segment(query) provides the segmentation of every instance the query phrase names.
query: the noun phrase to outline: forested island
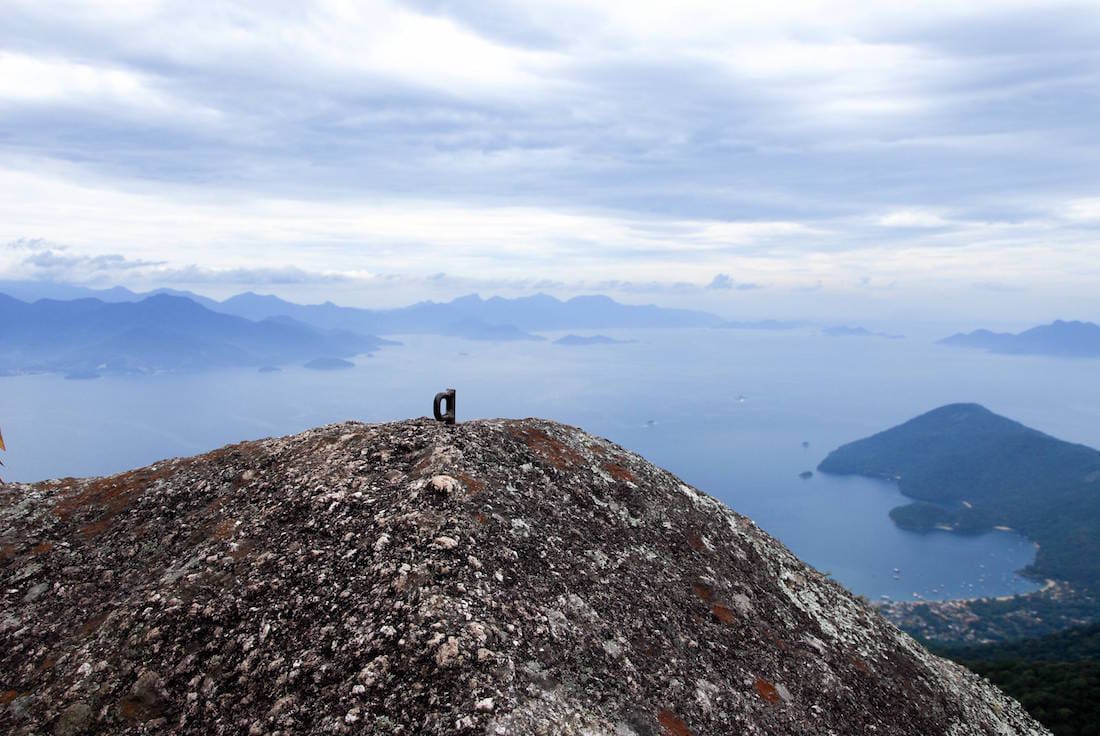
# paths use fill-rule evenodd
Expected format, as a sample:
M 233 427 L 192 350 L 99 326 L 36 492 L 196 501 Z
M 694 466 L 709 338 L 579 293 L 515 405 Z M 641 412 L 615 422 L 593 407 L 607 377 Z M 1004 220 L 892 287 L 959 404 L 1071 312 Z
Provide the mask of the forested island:
M 1036 561 L 1022 572 L 1036 579 L 1052 578 L 1090 587 L 1100 582 L 1100 451 L 1060 440 L 994 413 L 977 404 L 953 404 L 939 408 L 879 434 L 845 445 L 829 454 L 819 466 L 820 472 L 881 478 L 896 482 L 901 492 L 916 502 L 892 510 L 891 517 L 902 528 L 923 532 L 940 529 L 961 533 L 981 533 L 999 526 L 1011 527 L 1039 545 Z

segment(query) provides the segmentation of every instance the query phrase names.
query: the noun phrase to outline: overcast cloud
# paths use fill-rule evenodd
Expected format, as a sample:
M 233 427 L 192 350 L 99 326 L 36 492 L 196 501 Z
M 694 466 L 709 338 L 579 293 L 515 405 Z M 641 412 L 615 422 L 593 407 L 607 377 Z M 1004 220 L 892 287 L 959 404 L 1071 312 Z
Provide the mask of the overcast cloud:
M 59 276 L 98 283 L 310 287 L 309 295 L 367 304 L 386 285 L 389 300 L 414 299 L 472 285 L 513 293 L 536 283 L 559 293 L 616 283 L 618 292 L 667 294 L 686 303 L 780 315 L 832 298 L 838 310 L 898 305 L 942 311 L 944 293 L 964 312 L 1100 318 L 1100 125 L 1100 7 L 1094 2 L 785 2 L 760 5 L 722 2 L 445 2 L 49 2 L 6 0 L 0 45 L 0 242 L 62 244 L 49 249 L 0 249 L 0 277 Z

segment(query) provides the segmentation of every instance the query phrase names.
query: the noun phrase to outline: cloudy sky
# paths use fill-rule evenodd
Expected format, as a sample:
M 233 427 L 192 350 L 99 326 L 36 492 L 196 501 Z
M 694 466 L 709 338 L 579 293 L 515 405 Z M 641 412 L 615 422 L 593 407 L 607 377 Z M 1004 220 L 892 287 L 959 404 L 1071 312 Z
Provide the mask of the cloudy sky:
M 1041 2 L 794 2 L 529 0 L 525 2 L 421 0 L 234 3 L 0 0 L 0 278 L 43 278 L 99 285 L 172 286 L 221 295 L 249 289 L 361 304 L 394 303 L 456 294 L 607 291 L 630 301 L 700 304 L 734 316 L 807 316 L 807 312 L 1038 320 L 1054 317 L 1100 318 L 1100 3 Z

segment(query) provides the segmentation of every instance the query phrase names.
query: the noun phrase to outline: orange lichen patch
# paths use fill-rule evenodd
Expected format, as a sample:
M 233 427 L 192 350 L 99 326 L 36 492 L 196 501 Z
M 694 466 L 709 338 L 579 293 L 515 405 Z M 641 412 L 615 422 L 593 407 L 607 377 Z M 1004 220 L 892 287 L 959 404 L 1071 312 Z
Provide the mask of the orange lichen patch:
M 49 553 L 53 548 L 53 544 L 50 542 L 43 542 L 38 544 L 31 548 L 30 553 L 36 555 Z
M 89 619 L 78 629 L 81 636 L 88 636 L 98 629 L 106 620 L 108 616 L 107 612 L 96 615 Z
M 474 516 L 474 519 L 480 524 L 487 524 L 487 515 L 481 512 L 477 512 Z
M 687 541 L 690 547 L 697 552 L 701 552 L 707 549 L 702 537 L 698 533 L 692 532 L 687 535 Z
M 15 545 L 11 544 L 0 545 L 0 561 L 5 561 L 14 557 L 17 549 Z
M 67 520 L 82 510 L 92 506 L 104 508 L 109 516 L 114 516 L 123 510 L 153 484 L 169 475 L 171 469 L 169 463 L 158 467 L 139 469 L 111 477 L 97 479 L 88 483 L 74 493 L 65 496 L 54 506 L 54 513 L 63 520 Z
M 6 706 L 19 696 L 19 692 L 15 690 L 8 690 L 0 693 L 0 706 Z
M 736 616 L 733 610 L 726 604 L 719 602 L 715 602 L 711 607 L 711 612 L 721 623 L 730 624 L 736 620 Z
M 658 721 L 662 728 L 662 732 L 663 736 L 691 736 L 691 733 L 686 723 L 680 718 L 670 711 L 666 710 L 661 710 L 658 714 Z
M 780 702 L 781 697 L 776 687 L 770 682 L 762 678 L 756 678 L 754 686 L 757 693 L 761 698 L 770 703 Z
M 860 658 L 852 656 L 850 660 L 854 667 L 861 672 L 867 674 L 871 674 L 871 668 L 865 661 Z
M 509 430 L 512 435 L 522 441 L 543 460 L 558 470 L 563 470 L 582 463 L 583 459 L 580 454 L 560 441 L 552 437 L 542 430 L 514 425 Z
M 224 540 L 230 537 L 236 527 L 235 521 L 231 519 L 225 519 L 216 525 L 210 536 L 215 540 Z
M 603 464 L 602 468 L 617 481 L 634 483 L 637 477 L 628 469 L 623 466 L 616 463 L 609 462 Z
M 463 483 L 470 495 L 476 495 L 484 490 L 486 485 L 484 481 L 474 477 L 464 472 L 457 472 L 453 475 Z
M 600 458 L 606 457 L 608 453 L 604 446 L 599 443 L 591 442 L 586 444 L 586 449 L 592 454 Z
M 713 599 L 714 592 L 713 588 L 703 583 L 697 582 L 692 585 L 693 592 L 702 600 L 708 602 Z
M 43 485 L 53 491 L 58 492 L 71 490 L 80 485 L 81 479 L 72 476 L 43 482 Z
M 135 696 L 126 696 L 119 703 L 119 713 L 122 718 L 129 721 L 143 722 L 151 720 L 160 715 L 161 709 L 153 703 L 148 703 Z
M 33 672 L 33 676 L 38 676 L 53 668 L 56 663 L 56 658 L 51 655 L 47 655 L 35 669 Z
M 114 517 L 110 515 L 101 518 L 95 521 L 80 527 L 78 531 L 85 539 L 90 539 L 97 536 L 105 531 L 110 527 Z
M 135 699 L 128 697 L 122 700 L 119 705 L 119 712 L 122 718 L 133 721 L 136 720 L 143 720 L 142 716 L 144 710 L 139 702 Z

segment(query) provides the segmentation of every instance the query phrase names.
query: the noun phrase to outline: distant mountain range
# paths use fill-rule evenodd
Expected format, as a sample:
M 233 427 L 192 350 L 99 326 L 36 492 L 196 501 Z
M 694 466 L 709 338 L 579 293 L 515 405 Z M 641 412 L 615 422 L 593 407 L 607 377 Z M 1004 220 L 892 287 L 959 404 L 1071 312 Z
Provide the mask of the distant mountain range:
M 70 299 L 91 297 L 106 302 L 138 301 L 158 294 L 185 297 L 215 311 L 255 321 L 284 316 L 323 330 L 343 330 L 370 335 L 435 334 L 485 341 L 536 341 L 545 339 L 535 333 L 547 331 L 616 329 L 621 328 L 706 328 L 767 331 L 784 331 L 816 326 L 808 321 L 766 319 L 753 321 L 728 320 L 701 310 L 623 304 L 605 295 L 585 295 L 564 300 L 545 294 L 514 298 L 495 297 L 483 298 L 475 293 L 444 302 L 424 301 L 403 307 L 387 309 L 370 309 L 342 306 L 329 302 L 299 305 L 276 296 L 247 292 L 219 301 L 187 291 L 160 289 L 142 294 L 122 287 L 98 290 L 67 284 L 42 281 L 0 281 L 0 291 L 28 302 L 41 298 Z M 871 331 L 861 327 L 835 326 L 822 328 L 822 334 L 833 337 L 902 337 L 898 335 Z
M 143 373 L 159 371 L 190 371 L 233 366 L 266 366 L 367 353 L 389 342 L 378 338 L 344 331 L 321 330 L 286 317 L 254 321 L 213 311 L 188 298 L 161 294 L 134 301 L 105 302 L 98 299 L 86 298 L 65 301 L 42 299 L 30 304 L 0 293 L 0 372 L 64 372 L 83 379 L 101 373 Z
M 276 317 L 287 317 L 323 330 L 343 330 L 364 334 L 435 334 L 489 341 L 542 340 L 535 332 L 580 329 L 714 327 L 735 326 L 717 316 L 703 311 L 660 307 L 653 305 L 626 305 L 602 295 L 579 296 L 564 301 L 545 294 L 514 298 L 493 297 L 485 299 L 473 294 L 442 302 L 424 301 L 405 307 L 390 309 L 368 309 L 340 306 L 330 302 L 308 305 L 295 304 L 275 296 L 246 292 L 220 302 L 194 293 L 163 289 L 143 294 L 120 287 L 100 290 L 50 282 L 0 281 L 0 292 L 27 301 L 43 298 L 69 299 L 91 297 L 106 302 L 136 301 L 161 294 L 185 297 L 211 310 L 256 321 Z
M 821 472 L 895 480 L 903 494 L 918 501 L 892 510 L 890 515 L 900 527 L 922 532 L 938 528 L 965 533 L 981 533 L 1001 524 L 1013 528 L 1039 544 L 1036 560 L 1025 572 L 1034 578 L 1048 577 L 1092 586 L 1100 584 L 1100 451 L 1062 441 L 995 414 L 977 404 L 952 404 L 932 411 L 886 431 L 846 445 L 829 454 L 819 466 Z
M 147 292 L 136 292 L 121 286 L 97 289 L 60 282 L 40 280 L 0 280 L 0 293 L 27 302 L 33 302 L 43 299 L 62 301 L 90 298 L 110 303 L 139 301 L 155 295 L 183 296 L 208 308 L 213 308 L 220 303 L 215 300 L 189 291 L 161 288 Z
M 0 319 L 6 328 L 0 335 L 0 372 L 59 371 L 76 378 L 88 378 L 104 372 L 116 373 L 170 370 L 187 371 L 230 366 L 272 367 L 288 363 L 345 357 L 371 351 L 386 343 L 378 334 L 437 334 L 473 340 L 498 342 L 546 340 L 534 331 L 609 328 L 718 327 L 727 325 L 720 317 L 701 311 L 621 304 L 605 296 L 580 296 L 565 301 L 543 294 L 512 299 L 471 295 L 440 303 L 427 301 L 396 309 L 362 309 L 331 304 L 299 305 L 274 296 L 247 292 L 219 302 L 190 292 L 163 290 L 141 294 L 121 287 L 99 290 L 59 283 L 0 281 Z M 565 344 L 606 340 L 566 339 Z
M 1020 333 L 997 333 L 983 329 L 964 334 L 955 334 L 938 342 L 942 344 L 957 347 L 975 348 L 1002 354 L 1017 354 L 1091 358 L 1100 357 L 1100 325 L 1089 322 L 1059 320 L 1047 325 L 1039 326 Z
M 220 311 L 252 319 L 283 315 L 323 328 L 335 328 L 379 334 L 426 333 L 485 339 L 499 331 L 499 339 L 532 339 L 531 332 L 573 329 L 690 327 L 710 327 L 723 325 L 723 319 L 709 313 L 692 310 L 621 304 L 606 296 L 579 296 L 564 301 L 545 294 L 510 299 L 499 297 L 484 299 L 477 295 L 469 295 L 446 302 L 427 301 L 396 309 L 376 310 L 337 306 L 331 302 L 315 305 L 297 305 L 270 295 L 259 295 L 249 292 L 228 299 L 215 307 Z
M 274 296 L 247 292 L 219 301 L 192 292 L 164 289 L 140 293 L 121 287 L 97 289 L 46 281 L 0 281 L 0 293 L 35 304 L 44 299 L 56 305 L 64 300 L 109 305 L 141 304 L 160 297 L 190 301 L 209 312 L 232 316 L 253 323 L 281 322 L 285 328 L 299 330 L 299 342 L 320 341 L 345 347 L 328 349 L 329 357 L 349 356 L 357 345 L 378 346 L 376 335 L 433 334 L 480 341 L 504 342 L 545 340 L 538 332 L 576 330 L 671 328 L 704 328 L 754 330 L 789 330 L 813 325 L 800 321 L 730 321 L 705 311 L 620 303 L 604 295 L 585 295 L 563 300 L 544 294 L 516 298 L 464 296 L 445 302 L 424 301 L 401 308 L 373 309 L 340 306 L 330 302 L 302 305 Z M 233 356 L 237 344 L 206 345 L 217 337 L 203 335 L 198 328 L 180 331 L 170 342 L 154 331 L 141 342 L 135 331 L 111 344 L 102 334 L 94 355 L 27 355 L 0 334 L 0 355 L 8 355 L 0 367 L 69 364 L 83 366 L 109 357 L 114 365 L 189 367 L 196 363 L 215 365 L 249 363 L 266 358 L 264 364 L 277 365 L 293 354 L 295 362 L 302 353 L 253 343 Z M 822 330 L 830 336 L 891 336 L 859 328 L 837 327 Z M 608 344 L 611 338 L 567 336 L 560 344 Z M 188 344 L 210 356 L 188 358 Z M 74 372 L 89 373 L 88 367 L 72 368 Z M 303 330 L 308 327 L 315 331 L 307 338 Z M 305 355 L 305 360 L 327 356 Z M 354 334 L 365 342 L 355 344 Z M 119 305 L 117 314 L 128 313 Z M 48 330 L 41 338 L 52 339 Z M 92 349 L 84 343 L 79 350 Z M 74 307 L 74 316 L 83 310 Z

